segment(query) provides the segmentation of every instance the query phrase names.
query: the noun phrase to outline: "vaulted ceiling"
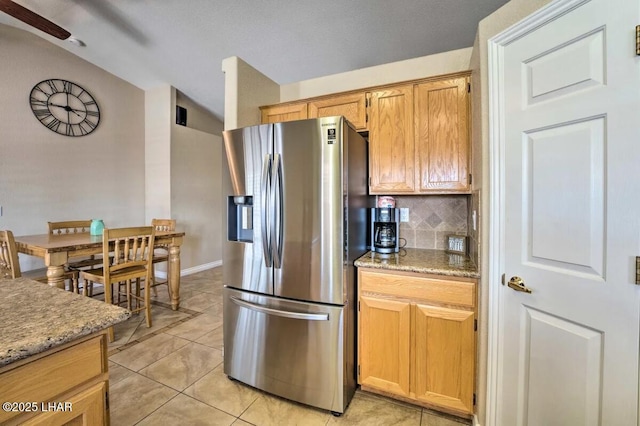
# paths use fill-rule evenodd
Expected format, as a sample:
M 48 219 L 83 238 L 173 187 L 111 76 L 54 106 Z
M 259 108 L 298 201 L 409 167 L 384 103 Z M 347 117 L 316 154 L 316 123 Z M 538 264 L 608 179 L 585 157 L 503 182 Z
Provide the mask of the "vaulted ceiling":
M 60 46 L 144 90 L 168 83 L 189 98 L 222 119 L 224 114 L 224 75 L 220 69 L 223 58 L 238 56 L 281 85 L 313 78 L 472 46 L 479 21 L 503 5 L 507 0 L 72 0 L 15 0 L 20 4 L 61 26 L 86 45 L 80 46 L 54 38 L 0 12 L 0 22 L 30 31 Z

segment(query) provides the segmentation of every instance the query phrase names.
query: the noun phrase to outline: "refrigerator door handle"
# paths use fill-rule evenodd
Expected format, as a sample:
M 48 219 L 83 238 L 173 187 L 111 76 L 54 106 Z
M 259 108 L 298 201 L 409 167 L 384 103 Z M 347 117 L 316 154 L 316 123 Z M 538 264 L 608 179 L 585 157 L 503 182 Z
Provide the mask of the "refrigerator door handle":
M 281 268 L 282 258 L 283 223 L 283 213 L 284 209 L 283 204 L 283 190 L 282 167 L 282 158 L 280 154 L 274 154 L 274 171 L 272 177 L 272 184 L 273 186 L 271 192 L 273 203 L 273 211 L 274 213 L 271 225 L 272 233 L 271 233 L 273 244 L 273 264 L 275 268 Z
M 261 186 L 261 233 L 263 249 L 263 254 L 266 267 L 272 267 L 272 262 L 271 239 L 268 231 L 269 229 L 269 223 L 272 219 L 269 207 L 270 199 L 270 189 L 271 171 L 271 154 L 266 154 L 264 159 L 263 166 Z
M 267 307 L 263 305 L 253 303 L 234 297 L 230 297 L 231 301 L 240 306 L 254 311 L 267 314 L 292 319 L 298 319 L 312 321 L 329 321 L 329 313 L 307 313 L 284 311 Z

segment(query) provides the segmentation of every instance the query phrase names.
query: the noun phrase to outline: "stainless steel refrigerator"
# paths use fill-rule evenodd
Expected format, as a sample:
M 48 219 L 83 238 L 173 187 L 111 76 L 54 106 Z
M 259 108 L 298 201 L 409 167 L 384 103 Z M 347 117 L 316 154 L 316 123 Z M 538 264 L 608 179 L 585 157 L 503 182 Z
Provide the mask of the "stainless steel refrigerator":
M 356 389 L 355 353 L 356 343 L 356 274 L 353 261 L 367 251 L 367 208 L 370 204 L 367 192 L 367 143 L 342 116 L 262 125 L 223 132 L 233 194 L 227 197 L 227 241 L 224 248 L 223 268 L 224 294 L 224 371 L 229 377 L 282 397 L 331 411 L 335 414 L 343 413 Z

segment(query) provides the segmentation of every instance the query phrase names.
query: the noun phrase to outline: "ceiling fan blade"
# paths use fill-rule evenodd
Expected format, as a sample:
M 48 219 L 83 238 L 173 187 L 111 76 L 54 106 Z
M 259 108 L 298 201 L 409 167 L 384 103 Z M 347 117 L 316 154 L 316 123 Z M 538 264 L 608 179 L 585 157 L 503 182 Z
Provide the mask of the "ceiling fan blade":
M 0 0 L 0 11 L 4 12 L 9 15 L 57 38 L 63 40 L 67 39 L 72 34 L 64 29 L 43 17 L 20 5 L 10 0 Z

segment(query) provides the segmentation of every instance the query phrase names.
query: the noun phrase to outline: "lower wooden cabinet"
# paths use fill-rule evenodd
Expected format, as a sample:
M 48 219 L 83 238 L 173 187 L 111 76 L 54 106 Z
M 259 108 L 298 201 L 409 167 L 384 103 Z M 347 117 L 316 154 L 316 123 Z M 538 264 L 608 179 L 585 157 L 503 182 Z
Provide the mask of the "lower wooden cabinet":
M 108 379 L 107 339 L 105 330 L 5 366 L 0 368 L 0 398 L 3 402 L 22 403 L 13 409 L 0 411 L 0 424 L 5 425 L 21 424 L 36 425 L 66 425 L 71 424 L 98 425 L 109 425 L 109 412 L 107 403 Z
M 358 382 L 363 389 L 454 414 L 469 417 L 474 411 L 475 367 L 476 359 L 476 283 L 475 279 L 448 277 L 361 268 L 358 273 L 359 296 L 358 337 Z
M 68 425 L 96 425 L 105 424 L 105 408 L 106 386 L 106 382 L 101 382 L 69 398 L 65 402 L 69 404 L 72 410 L 55 410 L 43 411 L 48 408 L 45 406 L 42 413 L 35 417 L 23 423 L 23 425 L 31 426 Z
M 363 296 L 359 299 L 360 319 L 360 370 L 361 384 L 370 386 L 399 395 L 410 396 L 410 319 L 411 305 L 406 302 Z

